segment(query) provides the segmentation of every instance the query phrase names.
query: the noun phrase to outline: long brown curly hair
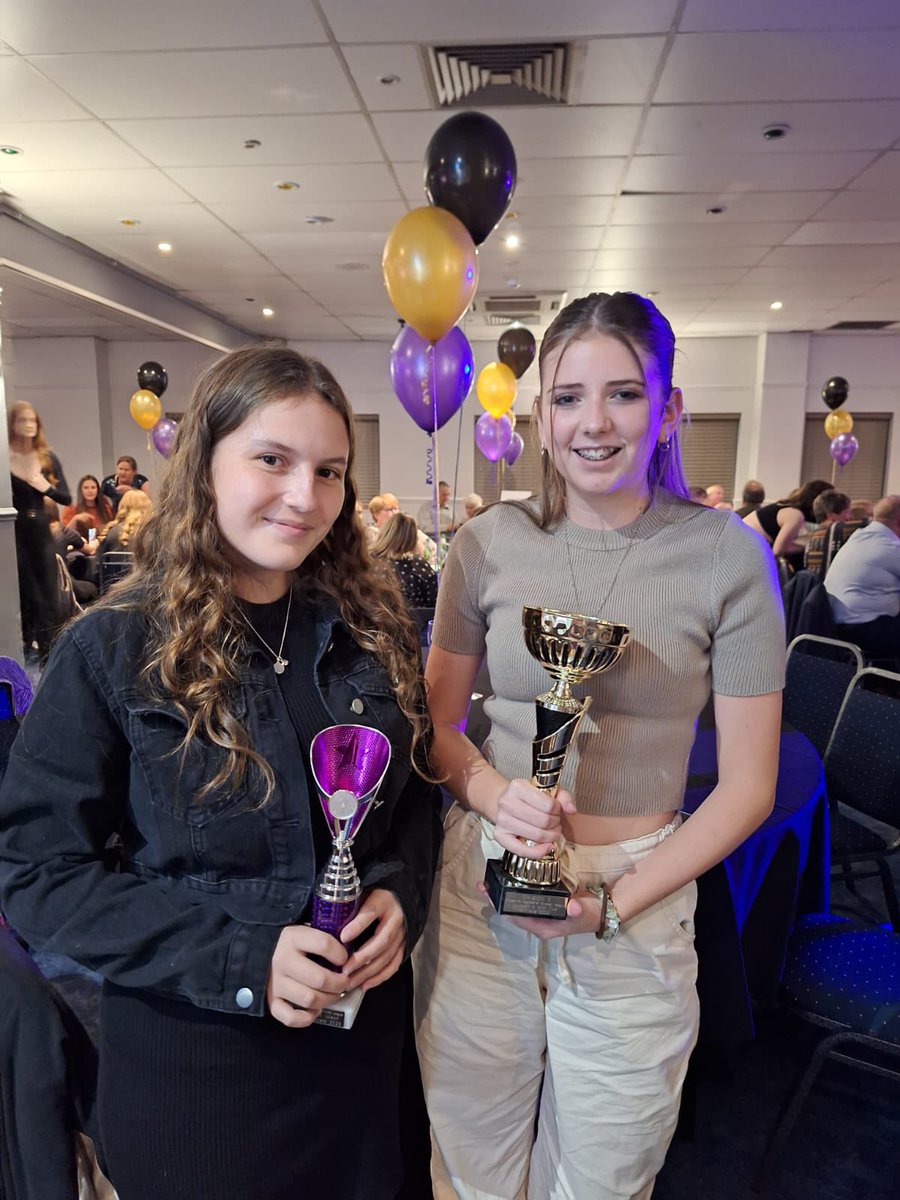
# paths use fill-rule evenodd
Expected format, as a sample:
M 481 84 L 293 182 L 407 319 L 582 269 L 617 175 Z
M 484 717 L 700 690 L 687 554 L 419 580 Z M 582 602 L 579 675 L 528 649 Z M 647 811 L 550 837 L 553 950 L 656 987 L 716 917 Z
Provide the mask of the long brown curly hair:
M 398 586 L 373 565 L 356 511 L 357 491 L 353 473 L 355 447 L 352 409 L 338 382 L 319 361 L 282 348 L 250 348 L 232 352 L 211 367 L 200 379 L 181 423 L 153 512 L 134 538 L 135 569 L 100 604 L 141 608 L 151 628 L 141 674 L 152 690 L 174 702 L 188 724 L 184 748 L 199 734 L 227 752 L 221 771 L 198 793 L 198 800 L 223 784 L 239 787 L 252 764 L 264 783 L 263 805 L 273 791 L 274 778 L 269 764 L 255 751 L 235 710 L 235 694 L 249 655 L 248 632 L 234 589 L 234 572 L 216 516 L 216 498 L 210 477 L 213 448 L 263 406 L 288 398 L 316 396 L 338 412 L 344 423 L 350 447 L 342 508 L 329 533 L 295 572 L 294 586 L 307 598 L 331 600 L 357 643 L 380 662 L 394 685 L 396 701 L 412 727 L 411 761 L 415 771 L 429 780 L 426 755 L 432 729 L 424 701 L 417 630 L 406 614 Z
M 55 476 L 53 459 L 40 416 L 31 404 L 26 401 L 16 401 L 8 408 L 8 440 L 12 442 L 16 418 L 23 410 L 30 410 L 35 416 L 37 430 L 32 440 L 32 448 L 38 455 L 42 473 L 55 488 L 60 480 Z

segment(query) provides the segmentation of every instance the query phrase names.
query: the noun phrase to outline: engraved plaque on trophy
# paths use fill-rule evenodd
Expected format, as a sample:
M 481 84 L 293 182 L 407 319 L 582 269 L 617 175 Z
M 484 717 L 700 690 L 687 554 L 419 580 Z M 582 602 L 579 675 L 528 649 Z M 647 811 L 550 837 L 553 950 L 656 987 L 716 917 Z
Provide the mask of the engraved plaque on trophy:
M 371 809 L 390 762 L 390 743 L 382 732 L 365 726 L 337 725 L 322 730 L 312 741 L 310 752 L 312 771 L 319 793 L 320 801 L 332 838 L 332 852 L 316 887 L 313 899 L 311 925 L 337 937 L 359 910 L 362 889 L 351 851 L 354 839 Z M 315 1023 L 348 1029 L 352 1026 L 365 993 L 356 988 L 344 994 L 321 1012 Z
M 628 626 L 592 617 L 545 608 L 524 607 L 522 617 L 526 647 L 555 680 L 550 690 L 535 698 L 537 732 L 532 744 L 532 780 L 541 791 L 554 795 L 559 782 L 567 752 L 579 724 L 591 701 L 572 696 L 571 687 L 607 670 L 617 663 L 631 638 Z M 495 909 L 503 914 L 563 919 L 571 892 L 562 880 L 558 850 L 554 849 L 538 859 L 506 851 L 501 860 L 488 860 L 484 882 Z

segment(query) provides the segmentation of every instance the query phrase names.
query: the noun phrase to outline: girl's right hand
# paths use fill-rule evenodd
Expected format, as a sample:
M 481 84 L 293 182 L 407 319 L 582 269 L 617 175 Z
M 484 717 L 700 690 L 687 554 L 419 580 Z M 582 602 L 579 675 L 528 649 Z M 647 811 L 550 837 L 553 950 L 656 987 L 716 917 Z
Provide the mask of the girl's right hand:
M 494 836 L 497 842 L 505 849 L 525 857 L 538 858 L 548 853 L 563 836 L 562 815 L 576 813 L 575 803 L 570 793 L 560 788 L 554 796 L 549 796 L 524 779 L 514 779 L 509 782 L 498 797 Z M 529 846 L 526 841 L 534 843 Z
M 348 949 L 329 934 L 305 925 L 284 927 L 277 941 L 271 962 L 266 992 L 269 1011 L 274 1018 L 289 1027 L 304 1028 L 312 1024 L 324 1008 L 352 986 L 348 977 L 340 971 L 349 956 Z M 324 959 L 339 969 L 333 970 L 311 959 L 310 954 Z

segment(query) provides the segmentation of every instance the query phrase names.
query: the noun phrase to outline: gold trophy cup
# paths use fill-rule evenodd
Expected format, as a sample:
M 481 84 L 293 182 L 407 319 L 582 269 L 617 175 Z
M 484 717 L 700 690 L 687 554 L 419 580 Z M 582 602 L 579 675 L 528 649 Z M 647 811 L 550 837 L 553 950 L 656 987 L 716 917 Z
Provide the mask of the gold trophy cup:
M 551 690 L 535 698 L 537 734 L 532 743 L 532 772 L 534 784 L 547 795 L 555 795 L 569 746 L 583 716 L 591 702 L 590 698 L 578 699 L 572 695 L 571 687 L 611 668 L 618 662 L 630 639 L 629 627 L 597 618 L 545 608 L 524 607 L 522 617 L 526 647 L 555 680 Z M 561 879 L 559 854 L 556 849 L 537 859 L 507 851 L 501 860 L 488 860 L 484 882 L 495 909 L 502 914 L 564 919 L 570 892 Z

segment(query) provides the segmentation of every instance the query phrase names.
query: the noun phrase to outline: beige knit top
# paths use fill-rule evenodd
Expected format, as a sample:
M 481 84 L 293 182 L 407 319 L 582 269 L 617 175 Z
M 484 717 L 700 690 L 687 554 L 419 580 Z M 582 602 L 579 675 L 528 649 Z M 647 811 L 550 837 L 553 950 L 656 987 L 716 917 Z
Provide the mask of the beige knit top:
M 561 783 L 573 793 L 580 812 L 595 815 L 646 815 L 680 808 L 696 721 L 711 690 L 723 695 L 750 696 L 781 690 L 784 682 L 784 636 L 783 613 L 773 556 L 765 541 L 731 513 L 698 506 L 667 494 L 629 526 L 610 531 L 586 529 L 567 520 L 543 532 L 516 506 L 499 504 L 465 524 L 455 537 L 441 579 L 432 643 L 452 653 L 486 656 L 493 693 L 484 703 L 492 728 L 482 752 L 506 778 L 529 777 L 535 724 L 534 697 L 548 690 L 552 680 L 525 648 L 521 618 L 523 606 L 543 606 L 624 623 L 631 628 L 631 640 L 618 664 L 573 691 L 594 697 L 570 748 Z

